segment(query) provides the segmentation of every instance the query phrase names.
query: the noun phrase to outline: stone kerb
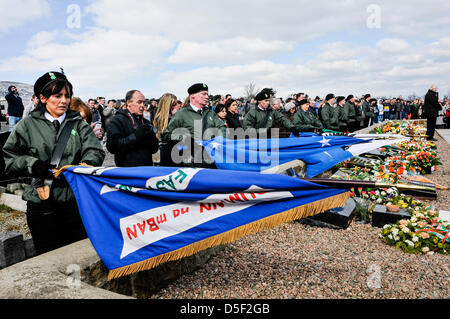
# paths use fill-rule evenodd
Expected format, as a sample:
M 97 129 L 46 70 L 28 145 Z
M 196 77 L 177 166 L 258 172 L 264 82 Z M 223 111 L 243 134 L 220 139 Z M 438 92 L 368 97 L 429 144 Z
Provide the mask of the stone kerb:
M 87 239 L 76 243 L 13 265 L 0 271 L 0 299 L 131 299 L 135 299 L 130 297 L 92 286 L 81 281 L 77 275 L 77 269 L 83 270 L 100 261 L 99 257 L 92 246 L 90 241 Z

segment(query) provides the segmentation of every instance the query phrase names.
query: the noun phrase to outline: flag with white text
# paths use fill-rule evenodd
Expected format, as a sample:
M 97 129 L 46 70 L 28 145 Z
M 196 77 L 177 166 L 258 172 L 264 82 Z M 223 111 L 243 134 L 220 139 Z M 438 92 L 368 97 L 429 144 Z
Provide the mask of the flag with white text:
M 91 242 L 102 260 L 110 271 L 110 279 L 155 267 L 159 264 L 171 260 L 176 260 L 213 246 L 233 241 L 245 235 L 276 226 L 282 223 L 313 215 L 343 205 L 348 198 L 348 193 L 340 189 L 335 189 L 284 175 L 270 175 L 253 172 L 202 169 L 195 168 L 145 167 L 119 168 L 93 168 L 80 166 L 67 168 L 63 173 L 75 194 L 83 222 Z

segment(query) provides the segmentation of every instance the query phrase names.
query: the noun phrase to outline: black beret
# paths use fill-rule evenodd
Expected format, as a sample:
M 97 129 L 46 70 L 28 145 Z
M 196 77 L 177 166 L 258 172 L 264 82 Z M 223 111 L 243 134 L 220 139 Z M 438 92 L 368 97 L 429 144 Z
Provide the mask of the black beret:
M 51 83 L 54 83 L 57 79 L 62 80 L 63 80 L 67 82 L 70 88 L 72 89 L 72 86 L 65 75 L 61 73 L 57 72 L 47 72 L 37 80 L 34 86 L 34 93 L 38 98 L 47 86 L 48 87 Z
M 270 99 L 270 93 L 266 90 L 264 90 L 262 91 L 256 95 L 255 100 L 258 101 L 269 99 Z
M 345 97 L 343 96 L 339 96 L 336 98 L 336 102 L 338 103 L 342 101 L 343 100 L 345 100 Z
M 370 98 L 372 96 L 370 94 L 366 94 L 365 96 L 364 94 L 364 99 Z
M 304 99 L 299 102 L 299 106 L 309 103 L 307 99 Z
M 326 98 L 327 101 L 335 97 L 335 95 L 330 93 L 330 94 L 327 95 Z
M 188 94 L 190 95 L 195 94 L 202 91 L 209 91 L 208 86 L 206 84 L 200 83 L 199 83 L 192 85 L 188 90 Z
M 346 99 L 348 101 L 352 99 L 353 98 L 355 97 L 353 95 L 349 95 Z

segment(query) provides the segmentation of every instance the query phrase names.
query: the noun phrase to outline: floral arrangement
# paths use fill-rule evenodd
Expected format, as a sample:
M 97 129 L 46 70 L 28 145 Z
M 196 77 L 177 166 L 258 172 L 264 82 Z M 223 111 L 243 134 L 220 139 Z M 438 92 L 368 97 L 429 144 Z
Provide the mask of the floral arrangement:
M 438 213 L 433 210 L 422 202 L 404 194 L 400 194 L 394 186 L 393 188 L 375 189 L 369 189 L 365 190 L 361 188 L 355 189 L 351 189 L 351 195 L 353 198 L 360 197 L 359 201 L 355 200 L 357 207 L 360 219 L 369 223 L 371 214 L 376 205 L 385 205 L 388 207 L 396 207 L 400 209 L 407 209 L 410 213 L 412 217 L 408 220 L 403 219 L 394 224 L 389 224 L 384 226 L 379 237 L 389 245 L 394 246 L 408 253 L 435 253 L 450 254 L 450 222 L 438 218 Z
M 403 121 L 399 122 L 395 121 L 389 121 L 383 125 L 375 128 L 376 132 L 379 134 L 397 134 L 409 136 L 426 136 L 426 128 L 417 121 Z
M 438 219 L 438 213 L 431 210 L 430 207 L 417 206 L 411 210 L 412 215 L 411 219 L 407 220 L 403 219 L 394 224 L 385 225 L 379 237 L 387 244 L 403 250 L 404 252 L 418 254 L 431 254 L 435 252 L 445 254 L 449 254 L 450 250 L 450 222 Z

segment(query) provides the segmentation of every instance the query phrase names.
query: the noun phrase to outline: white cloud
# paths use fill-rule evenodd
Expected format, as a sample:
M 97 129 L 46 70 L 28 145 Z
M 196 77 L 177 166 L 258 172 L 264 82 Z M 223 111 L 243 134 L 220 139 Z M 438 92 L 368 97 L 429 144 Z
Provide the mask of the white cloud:
M 173 92 L 185 96 L 187 87 L 191 84 L 197 82 L 204 82 L 208 84 L 212 94 L 221 94 L 230 93 L 236 97 L 243 96 L 245 84 L 255 83 L 257 88 L 272 87 L 278 92 L 278 96 L 285 97 L 293 93 L 301 91 L 314 95 L 322 96 L 331 92 L 342 95 L 352 94 L 361 95 L 369 92 L 376 96 L 393 96 L 402 95 L 407 96 L 413 92 L 420 94 L 425 93 L 431 83 L 435 82 L 445 91 L 450 85 L 447 72 L 450 68 L 450 59 L 441 59 L 447 55 L 445 50 L 450 43 L 449 38 L 444 38 L 431 45 L 435 53 L 435 58 L 430 58 L 428 45 L 413 46 L 404 40 L 385 39 L 378 42 L 374 48 L 367 46 L 354 46 L 350 43 L 339 42 L 320 47 L 322 53 L 303 63 L 291 64 L 275 63 L 267 60 L 263 60 L 251 63 L 219 67 L 202 67 L 192 70 L 178 73 L 174 72 L 167 72 L 163 74 L 162 90 Z
M 183 98 L 189 85 L 196 82 L 207 82 L 216 94 L 229 92 L 237 96 L 243 95 L 244 86 L 252 82 L 261 88 L 266 86 L 275 88 L 282 96 L 297 91 L 306 91 L 318 96 L 331 92 L 361 94 L 371 90 L 373 94 L 396 94 L 413 90 L 420 92 L 422 86 L 429 87 L 429 82 L 435 82 L 442 87 L 450 84 L 446 73 L 450 58 L 450 39 L 446 33 L 450 26 L 450 3 L 437 0 L 423 1 L 416 0 L 378 1 L 380 12 L 380 29 L 370 30 L 366 23 L 369 16 L 367 9 L 374 1 L 368 0 L 315 1 L 297 0 L 201 0 L 195 1 L 161 0 L 144 1 L 140 0 L 90 0 L 83 11 L 82 29 L 72 33 L 56 30 L 37 30 L 33 37 L 24 41 L 28 43 L 26 51 L 0 59 L 0 72 L 35 74 L 63 67 L 76 87 L 85 92 L 121 93 L 117 97 L 121 97 L 128 87 L 152 78 L 156 88 L 150 92 L 156 96 L 165 92 L 173 92 Z M 17 21 L 6 23 L 6 30 L 51 11 L 46 0 L 25 0 L 29 6 L 18 11 L 17 4 L 8 2 L 8 10 L 0 10 L 0 18 L 14 5 L 21 16 Z M 33 4 L 41 4 L 46 10 L 34 9 Z M 7 2 L 0 0 L 0 9 Z M 93 25 L 87 25 L 86 21 L 93 21 Z
M 115 87 L 119 88 L 123 82 L 133 77 L 151 74 L 157 69 L 163 61 L 163 53 L 173 48 L 173 43 L 159 36 L 153 36 L 137 35 L 122 31 L 109 31 L 101 29 L 92 29 L 82 34 L 77 36 L 78 40 L 67 44 L 57 43 L 51 33 L 39 33 L 30 40 L 26 54 L 8 59 L 0 64 L 0 71 L 7 72 L 32 72 L 37 74 L 50 70 L 58 70 L 62 66 L 75 88 L 81 88 L 87 91 L 110 89 Z
M 47 0 L 24 0 L 18 1 L 0 0 L 0 35 L 12 29 L 20 26 L 32 20 L 42 17 L 49 17 L 51 9 Z
M 271 56 L 289 51 L 293 49 L 293 44 L 282 41 L 265 41 L 259 38 L 253 39 L 242 37 L 237 37 L 232 39 L 228 39 L 203 43 L 184 41 L 180 42 L 176 50 L 168 59 L 168 63 L 173 63 L 178 64 L 182 63 L 201 64 L 214 64 L 218 65 L 232 63 L 241 63 L 253 61 L 262 58 L 267 58 Z

